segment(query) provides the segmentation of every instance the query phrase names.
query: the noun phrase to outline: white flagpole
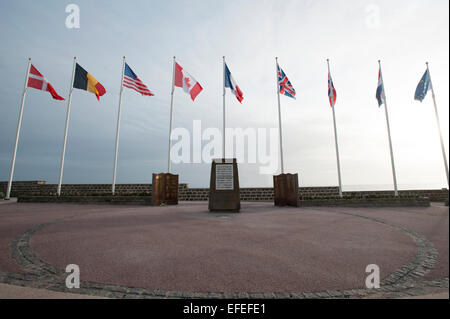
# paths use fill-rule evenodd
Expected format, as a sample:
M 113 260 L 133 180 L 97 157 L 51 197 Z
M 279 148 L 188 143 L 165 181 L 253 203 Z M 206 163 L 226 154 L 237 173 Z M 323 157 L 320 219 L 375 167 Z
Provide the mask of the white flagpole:
M 384 97 L 383 95 L 384 101 L 385 111 L 387 127 L 389 142 L 390 149 L 390 153 L 392 169 L 394 186 L 395 196 L 399 196 L 396 174 L 395 163 L 394 159 L 392 141 L 391 136 L 390 125 L 389 120 L 387 103 L 385 87 L 384 86 L 384 82 L 382 74 L 381 65 L 381 61 L 379 60 L 380 73 L 382 81 L 383 89 Z
M 339 196 L 343 198 L 342 185 L 341 173 L 340 162 L 340 158 L 339 154 L 338 141 L 336 124 L 335 111 L 335 106 L 332 98 L 332 111 L 334 127 L 335 143 L 337 162 L 338 175 L 339 185 Z M 331 76 L 329 63 L 329 59 L 327 59 L 328 70 L 329 76 Z
M 169 135 L 169 140 L 168 159 L 168 173 L 170 173 L 171 165 L 171 157 L 170 155 L 172 142 L 171 139 L 172 126 L 173 118 L 173 102 L 175 83 L 174 85 L 175 77 L 175 61 L 176 57 L 174 55 L 173 60 L 173 77 L 172 84 L 171 97 L 170 116 Z
M 278 57 L 275 58 L 276 62 L 276 77 L 277 91 L 278 105 L 279 125 L 279 130 L 280 146 L 280 150 L 281 170 L 281 174 L 284 174 L 284 163 L 283 152 L 282 133 L 282 126 L 281 115 L 280 96 L 280 89 L 278 79 Z
M 121 81 L 119 100 L 118 115 L 117 121 L 116 138 L 115 146 L 114 163 L 113 177 L 112 188 L 112 195 L 115 195 L 116 177 L 117 166 L 118 152 L 119 143 L 120 125 L 121 107 L 122 101 L 123 85 L 123 81 L 125 66 L 125 57 L 124 55 L 123 60 L 122 74 Z
M 226 139 L 225 137 L 226 133 L 225 106 L 225 97 L 226 93 L 225 86 L 225 56 L 223 56 L 223 159 L 227 158 L 226 157 L 225 148 Z
M 429 64 L 430 63 L 426 62 L 427 68 L 430 78 L 430 83 L 432 94 L 437 123 L 438 129 L 439 130 L 441 147 L 443 156 L 446 173 L 448 185 L 450 189 L 449 180 L 449 175 L 447 159 L 446 155 L 444 142 L 441 129 L 439 117 L 436 100 L 435 94 L 433 86 L 429 69 Z
M 67 140 L 68 128 L 70 116 L 70 111 L 73 88 L 76 63 L 76 57 L 74 57 L 73 68 L 72 74 L 71 83 L 68 100 L 68 104 L 66 118 L 65 131 L 63 145 L 61 161 L 60 167 L 59 184 L 58 182 L 57 195 L 60 196 L 61 194 L 61 188 L 63 173 L 65 155 Z
M 27 68 L 25 81 L 21 104 L 18 121 L 14 148 L 13 155 L 11 165 L 10 174 L 7 189 L 6 195 L 5 199 L 8 200 L 10 199 L 10 194 L 11 192 L 15 163 L 19 137 L 23 114 L 23 111 L 25 100 L 27 89 L 28 81 L 31 65 L 31 58 L 29 58 Z

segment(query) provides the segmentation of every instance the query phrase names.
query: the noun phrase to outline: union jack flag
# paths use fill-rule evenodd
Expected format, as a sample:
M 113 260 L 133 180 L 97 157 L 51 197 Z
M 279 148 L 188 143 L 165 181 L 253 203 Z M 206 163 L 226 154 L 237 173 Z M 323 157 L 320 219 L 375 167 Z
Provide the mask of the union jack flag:
M 137 76 L 129 66 L 125 63 L 124 77 L 123 80 L 123 86 L 134 90 L 143 95 L 149 96 L 153 96 L 154 95 L 147 87 Z
M 279 86 L 279 93 L 289 97 L 295 99 L 296 92 L 291 83 L 284 72 L 279 66 L 277 63 L 278 84 Z

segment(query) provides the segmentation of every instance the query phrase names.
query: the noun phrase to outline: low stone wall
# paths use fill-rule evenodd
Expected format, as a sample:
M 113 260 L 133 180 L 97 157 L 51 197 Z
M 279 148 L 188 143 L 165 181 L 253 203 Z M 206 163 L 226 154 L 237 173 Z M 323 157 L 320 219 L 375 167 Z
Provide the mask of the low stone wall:
M 400 190 L 399 193 L 400 196 L 416 196 L 425 197 L 429 198 L 431 202 L 445 202 L 449 197 L 449 191 L 446 189 L 439 190 Z M 393 191 L 363 191 L 361 192 L 344 192 L 343 195 L 346 196 L 358 197 L 365 196 L 380 196 L 393 195 Z
M 21 181 L 17 182 L 13 182 L 12 187 L 11 196 L 15 197 L 27 195 L 52 195 L 56 194 L 57 188 L 57 184 L 48 184 L 44 181 Z M 111 193 L 111 184 L 63 184 L 61 190 L 62 195 L 106 195 Z M 189 188 L 187 184 L 179 184 L 179 199 L 182 201 L 207 201 L 209 197 L 209 188 Z M 243 188 L 241 191 L 241 200 L 252 201 L 273 201 L 273 188 Z M 152 192 L 152 184 L 116 184 L 116 195 L 127 195 L 131 194 L 142 195 L 147 195 L 151 196 Z M 299 196 L 317 197 L 328 196 L 334 196 L 338 195 L 338 187 L 304 187 L 299 190 Z M 0 182 L 0 190 L 6 192 L 7 182 Z
M 302 200 L 298 203 L 300 207 L 366 207 L 430 207 L 430 201 L 427 197 L 409 198 L 401 198 L 379 198 L 357 199 L 340 199 L 318 200 Z
M 329 199 L 303 200 L 299 201 L 299 206 L 302 207 L 430 207 L 430 202 L 428 198 L 401 198 L 384 198 L 352 199 Z M 66 203 L 89 204 L 116 204 L 139 205 L 152 205 L 151 196 L 63 196 L 59 197 L 55 196 L 25 196 L 27 195 L 18 197 L 18 202 L 25 203 Z
M 57 191 L 57 184 L 48 184 L 44 181 L 24 181 L 22 182 L 13 182 L 11 192 L 11 197 L 17 197 L 20 195 L 54 195 Z M 110 194 L 112 190 L 112 184 L 63 184 L 61 188 L 61 193 L 65 195 L 95 195 Z M 151 194 L 152 190 L 152 184 L 116 184 L 116 194 Z M 0 191 L 4 190 L 6 194 L 7 182 L 0 182 Z M 181 184 L 179 189 L 187 188 L 187 184 Z
M 18 202 L 25 203 L 66 203 L 89 204 L 109 204 L 144 205 L 151 205 L 151 197 L 141 196 L 63 196 L 59 197 L 55 196 L 28 196 L 27 195 L 18 197 Z
M 53 184 L 48 184 L 44 181 L 21 181 L 13 182 L 11 195 L 12 197 L 37 195 L 41 196 L 46 195 L 52 195 L 56 194 L 57 185 Z M 79 196 L 88 195 L 107 195 L 111 193 L 111 184 L 62 184 L 62 195 L 75 195 Z M 299 199 L 333 198 L 338 196 L 338 187 L 303 187 L 299 189 Z M 179 184 L 179 201 L 207 201 L 209 197 L 209 188 L 189 188 L 187 184 Z M 241 201 L 273 201 L 274 193 L 272 188 L 241 188 Z M 116 184 L 116 195 L 144 195 L 152 197 L 152 184 Z M 401 196 L 414 196 L 427 197 L 433 202 L 445 202 L 449 197 L 449 192 L 445 189 L 440 190 L 408 190 L 399 192 Z M 360 191 L 358 192 L 344 192 L 344 197 L 357 197 L 355 198 L 392 195 L 394 191 Z M 6 193 L 7 182 L 0 182 L 0 191 Z

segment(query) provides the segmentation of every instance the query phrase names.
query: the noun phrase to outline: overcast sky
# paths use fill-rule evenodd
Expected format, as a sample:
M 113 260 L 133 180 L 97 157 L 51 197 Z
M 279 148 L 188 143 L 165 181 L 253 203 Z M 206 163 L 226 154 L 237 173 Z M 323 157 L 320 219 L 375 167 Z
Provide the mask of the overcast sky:
M 192 120 L 202 120 L 202 128 L 213 127 L 222 128 L 222 56 L 226 55 L 229 68 L 244 94 L 242 106 L 232 95 L 227 94 L 227 123 L 229 127 L 252 128 L 278 128 L 278 120 L 274 57 L 279 56 L 279 62 L 297 91 L 297 100 L 281 97 L 285 165 L 288 172 L 299 173 L 300 186 L 337 186 L 337 176 L 332 117 L 327 95 L 327 57 L 331 62 L 331 70 L 337 93 L 336 115 L 344 190 L 368 185 L 372 188 L 393 188 L 384 108 L 379 109 L 375 97 L 378 72 L 378 59 L 382 59 L 399 188 L 447 187 L 431 93 L 422 103 L 414 101 L 415 88 L 425 70 L 425 62 L 429 60 L 447 153 L 449 137 L 449 0 L 427 0 L 365 1 L 357 0 L 229 1 L 28 1 L 20 0 L 1 2 L 0 19 L 0 181 L 8 179 L 21 97 L 28 56 L 62 96 L 68 97 L 73 57 L 107 89 L 100 102 L 90 93 L 74 90 L 63 183 L 111 183 L 122 57 L 125 55 L 130 66 L 154 93 L 155 97 L 143 97 L 131 90 L 124 90 L 117 183 L 150 183 L 152 173 L 167 171 L 167 146 L 173 57 L 202 84 L 204 90 L 193 103 L 181 89 L 176 89 L 174 104 L 174 127 L 184 127 L 192 131 Z M 16 163 L 15 180 L 44 180 L 57 184 L 67 103 L 52 100 L 49 93 L 28 89 Z M 180 174 L 180 181 L 194 187 L 208 187 L 210 164 L 173 164 L 173 172 Z M 259 175 L 259 165 L 239 165 L 241 186 L 272 186 L 272 175 Z M 66 29 L 66 5 L 76 3 L 80 9 L 80 29 Z

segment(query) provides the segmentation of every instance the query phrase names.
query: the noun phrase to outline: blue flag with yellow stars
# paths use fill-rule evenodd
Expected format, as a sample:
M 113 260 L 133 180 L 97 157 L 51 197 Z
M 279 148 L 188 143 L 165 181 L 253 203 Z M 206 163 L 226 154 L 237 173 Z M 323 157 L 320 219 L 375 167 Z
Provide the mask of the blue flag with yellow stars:
M 426 96 L 427 93 L 430 89 L 430 76 L 428 68 L 427 70 L 423 76 L 416 89 L 415 96 L 415 100 L 422 102 Z

